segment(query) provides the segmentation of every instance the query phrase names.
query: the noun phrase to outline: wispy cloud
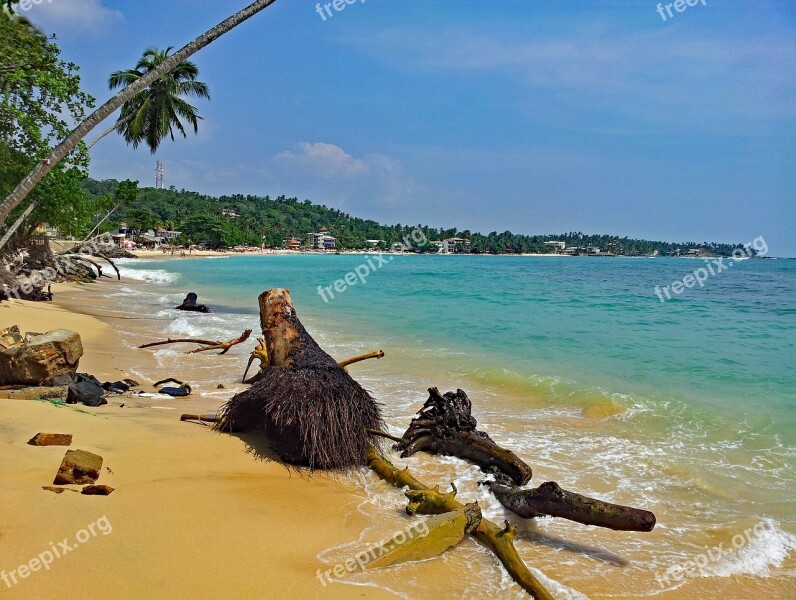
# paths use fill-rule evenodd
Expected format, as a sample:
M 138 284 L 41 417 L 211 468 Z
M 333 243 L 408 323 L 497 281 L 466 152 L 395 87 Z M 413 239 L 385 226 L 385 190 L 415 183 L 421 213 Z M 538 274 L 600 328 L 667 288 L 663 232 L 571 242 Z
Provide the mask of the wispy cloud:
M 102 0 L 44 0 L 40 3 L 34 4 L 24 14 L 35 23 L 47 31 L 52 31 L 59 35 L 88 35 L 101 37 L 109 34 L 113 28 L 124 20 L 123 12 L 103 6 Z
M 332 196 L 347 204 L 372 201 L 388 205 L 398 203 L 407 198 L 413 186 L 411 179 L 405 172 L 400 162 L 383 154 L 376 153 L 355 157 L 339 146 L 324 142 L 302 142 L 294 149 L 280 152 L 271 159 L 271 168 L 284 181 L 308 193 L 320 194 L 327 197 Z
M 738 36 L 715 30 L 705 35 L 664 27 L 642 31 L 614 30 L 606 26 L 568 23 L 568 27 L 547 27 L 532 37 L 509 27 L 487 33 L 469 28 L 451 28 L 433 32 L 417 27 L 390 28 L 348 40 L 368 53 L 401 68 L 440 73 L 498 78 L 505 83 L 503 93 L 535 107 L 553 103 L 564 122 L 581 112 L 617 116 L 655 125 L 700 127 L 724 126 L 733 121 L 760 121 L 796 117 L 796 105 L 791 101 L 796 91 L 796 39 L 787 28 L 773 29 L 765 36 Z

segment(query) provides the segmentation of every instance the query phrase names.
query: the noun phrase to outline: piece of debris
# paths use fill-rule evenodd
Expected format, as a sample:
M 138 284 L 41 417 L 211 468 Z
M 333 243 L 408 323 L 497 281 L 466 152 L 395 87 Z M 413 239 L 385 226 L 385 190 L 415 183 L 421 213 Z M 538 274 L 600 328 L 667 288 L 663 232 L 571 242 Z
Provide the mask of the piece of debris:
M 83 485 L 94 484 L 99 477 L 101 471 L 103 460 L 101 456 L 82 450 L 68 450 L 65 456 L 54 480 L 54 485 Z
M 18 329 L 11 328 L 3 331 L 2 346 L 12 341 L 10 346 L 0 349 L 0 385 L 54 386 L 58 384 L 56 380 L 61 377 L 76 373 L 79 361 L 83 354 L 83 348 L 79 333 L 67 330 L 57 330 L 44 334 L 27 334 L 24 339 L 17 339 Z
M 168 395 L 174 397 L 186 397 L 191 395 L 192 389 L 190 385 L 184 382 L 180 387 L 164 387 L 159 390 L 159 393 Z
M 28 441 L 28 444 L 34 446 L 70 446 L 72 442 L 72 434 L 61 434 L 37 433 L 32 439 Z
M 67 491 L 72 492 L 77 492 L 77 490 L 72 489 L 68 488 L 48 486 L 43 486 L 42 489 L 46 491 L 52 492 L 56 494 L 60 494 Z
M 72 376 L 68 394 L 67 403 L 72 404 L 80 403 L 90 407 L 98 407 L 107 404 L 107 400 L 103 397 L 105 390 L 100 382 L 94 377 L 90 375 L 82 373 L 78 373 Z
M 109 496 L 115 489 L 106 485 L 89 485 L 84 487 L 81 493 L 85 495 Z
M 178 310 L 194 312 L 207 313 L 211 312 L 209 308 L 205 305 L 201 304 L 197 304 L 198 297 L 196 293 L 190 292 L 186 297 L 181 305 L 175 308 Z
M 223 384 L 219 384 L 217 387 L 218 390 L 223 390 L 227 388 L 223 385 Z

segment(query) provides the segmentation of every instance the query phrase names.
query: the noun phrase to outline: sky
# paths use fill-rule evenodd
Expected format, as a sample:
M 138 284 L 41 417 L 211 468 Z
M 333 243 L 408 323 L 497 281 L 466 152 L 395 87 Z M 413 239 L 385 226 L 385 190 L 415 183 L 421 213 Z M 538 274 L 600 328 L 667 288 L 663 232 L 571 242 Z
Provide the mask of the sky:
M 92 177 L 139 180 L 146 186 L 154 185 L 156 159 L 165 162 L 165 185 L 213 194 L 291 195 L 381 222 L 531 234 L 578 231 L 671 241 L 750 242 L 762 235 L 774 256 L 796 256 L 796 4 L 791 0 L 694 0 L 671 13 L 651 0 L 411 0 L 355 0 L 330 16 L 311 0 L 280 0 L 192 57 L 211 91 L 212 101 L 195 101 L 202 118 L 198 135 L 164 144 L 154 157 L 145 149 L 132 150 L 117 135 L 104 139 L 92 149 Z M 115 70 L 132 68 L 146 47 L 180 47 L 247 4 L 246 0 L 41 0 L 24 14 L 58 38 L 65 59 L 80 64 L 84 88 L 102 102 L 110 97 L 106 78 Z

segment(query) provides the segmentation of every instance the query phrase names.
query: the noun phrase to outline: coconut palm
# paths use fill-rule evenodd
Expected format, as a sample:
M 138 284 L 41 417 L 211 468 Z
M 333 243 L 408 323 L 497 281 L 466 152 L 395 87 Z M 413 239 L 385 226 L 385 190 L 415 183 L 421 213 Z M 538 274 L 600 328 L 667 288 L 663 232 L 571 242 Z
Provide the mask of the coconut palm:
M 34 168 L 0 204 L 0 225 L 4 224 L 10 212 L 23 201 L 40 180 L 75 147 L 79 144 L 82 139 L 126 102 L 177 67 L 191 56 L 237 26 L 273 4 L 277 0 L 257 0 L 195 39 L 170 57 L 155 69 L 143 76 L 133 84 L 119 92 L 76 127 L 74 131 L 55 148 L 51 154 Z
M 186 61 L 123 104 L 120 115 L 114 126 L 104 132 L 90 144 L 89 148 L 113 131 L 119 132 L 127 143 L 136 148 L 144 142 L 154 155 L 162 140 L 168 136 L 174 141 L 175 129 L 185 137 L 187 136 L 182 118 L 193 128 L 194 133 L 198 133 L 198 122 L 201 118 L 197 113 L 197 109 L 186 101 L 183 97 L 210 98 L 208 87 L 205 83 L 197 81 L 199 70 L 193 62 Z M 109 79 L 109 89 L 114 90 L 132 85 L 164 63 L 169 57 L 172 47 L 162 50 L 153 47 L 146 50 L 134 69 L 114 72 Z

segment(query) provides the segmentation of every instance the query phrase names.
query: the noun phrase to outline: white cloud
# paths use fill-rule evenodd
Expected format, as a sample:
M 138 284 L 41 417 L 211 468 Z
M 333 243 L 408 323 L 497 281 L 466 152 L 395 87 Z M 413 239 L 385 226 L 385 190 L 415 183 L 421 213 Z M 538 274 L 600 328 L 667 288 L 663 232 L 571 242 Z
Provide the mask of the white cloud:
M 47 32 L 52 31 L 60 35 L 69 34 L 76 34 L 101 36 L 109 33 L 114 26 L 124 20 L 123 14 L 119 11 L 108 8 L 102 5 L 102 0 L 21 0 L 18 10 Z
M 348 205 L 375 201 L 384 205 L 396 204 L 408 198 L 414 185 L 399 161 L 386 155 L 375 153 L 356 158 L 337 145 L 323 142 L 311 143 L 304 142 L 297 145 L 296 150 L 285 150 L 275 155 L 271 160 L 270 170 L 291 189 L 299 190 L 308 197 L 333 197 Z
M 363 159 L 356 159 L 336 145 L 322 142 L 314 143 L 304 143 L 298 144 L 297 151 L 285 150 L 274 157 L 277 163 L 286 166 L 291 166 L 310 169 L 318 175 L 328 177 L 358 175 L 366 174 L 371 171 L 371 165 Z

